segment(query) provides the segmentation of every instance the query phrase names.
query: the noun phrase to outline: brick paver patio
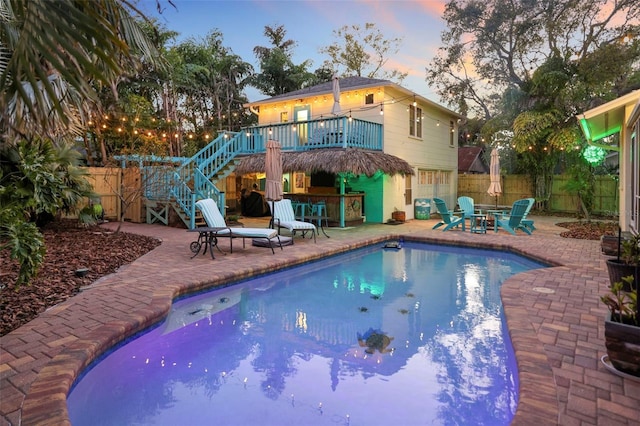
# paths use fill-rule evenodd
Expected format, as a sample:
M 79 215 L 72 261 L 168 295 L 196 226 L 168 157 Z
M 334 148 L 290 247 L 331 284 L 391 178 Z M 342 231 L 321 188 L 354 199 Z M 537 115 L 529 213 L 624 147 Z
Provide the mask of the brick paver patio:
M 164 241 L 161 246 L 114 274 L 98 281 L 71 299 L 47 311 L 31 322 L 0 339 L 0 411 L 3 425 L 69 424 L 66 411 L 66 395 L 79 372 L 109 346 L 159 320 L 169 311 L 172 297 L 242 277 L 247 277 L 400 236 L 408 239 L 499 248 L 528 255 L 557 266 L 518 274 L 504 283 L 501 294 L 518 363 L 520 383 L 520 399 L 514 425 L 640 425 L 640 381 L 622 378 L 609 372 L 599 360 L 605 353 L 603 336 L 605 308 L 598 300 L 607 290 L 608 276 L 598 241 L 566 239 L 558 236 L 562 229 L 553 224 L 564 218 L 534 217 L 538 230 L 531 236 L 501 233 L 472 234 L 468 232 L 431 230 L 435 220 L 414 220 L 398 226 L 369 224 L 349 229 L 328 229 L 329 239 L 319 235 L 316 245 L 311 240 L 296 238 L 295 244 L 273 254 L 268 249 L 235 243 L 234 254 L 190 257 L 189 245 L 195 235 L 184 230 L 155 225 L 125 223 L 123 231 L 153 236 Z M 266 227 L 266 219 L 245 220 L 246 225 Z M 228 249 L 229 240 L 223 239 L 220 247 Z M 116 224 L 107 223 L 104 228 L 114 228 Z

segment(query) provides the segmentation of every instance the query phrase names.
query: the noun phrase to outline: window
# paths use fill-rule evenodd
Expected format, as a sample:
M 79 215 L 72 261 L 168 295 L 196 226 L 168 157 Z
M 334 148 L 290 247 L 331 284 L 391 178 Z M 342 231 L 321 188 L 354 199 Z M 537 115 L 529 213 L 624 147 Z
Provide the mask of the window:
M 369 105 L 374 103 L 374 97 L 373 93 L 370 93 L 365 95 L 365 104 Z
M 418 138 L 422 138 L 422 109 L 419 107 L 413 105 L 409 105 L 409 132 L 410 136 L 413 136 Z
M 419 170 L 419 185 L 433 185 L 435 181 L 435 171 Z
M 423 170 L 419 170 L 418 175 L 418 185 L 426 185 L 427 183 L 427 171 Z
M 440 181 L 439 183 L 443 185 L 450 185 L 450 183 L 451 173 L 443 171 L 441 171 L 440 174 Z

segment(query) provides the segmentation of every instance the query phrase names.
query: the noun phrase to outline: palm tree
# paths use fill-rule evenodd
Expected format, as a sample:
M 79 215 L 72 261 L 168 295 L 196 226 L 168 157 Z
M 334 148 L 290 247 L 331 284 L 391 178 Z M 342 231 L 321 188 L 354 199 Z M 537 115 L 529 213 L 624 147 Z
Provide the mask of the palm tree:
M 101 86 L 112 87 L 122 75 L 132 71 L 143 61 L 154 61 L 157 53 L 131 14 L 145 18 L 129 1 L 122 0 L 0 0 L 0 123 L 0 131 L 14 139 L 23 138 L 31 139 L 34 135 L 56 139 L 71 133 L 79 133 L 87 118 L 88 105 L 98 102 L 97 89 Z

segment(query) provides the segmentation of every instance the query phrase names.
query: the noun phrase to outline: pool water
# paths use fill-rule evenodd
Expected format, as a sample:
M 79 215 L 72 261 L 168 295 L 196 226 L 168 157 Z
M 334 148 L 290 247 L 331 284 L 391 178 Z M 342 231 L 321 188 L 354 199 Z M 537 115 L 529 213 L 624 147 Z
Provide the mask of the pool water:
M 544 266 L 516 255 L 498 252 L 405 242 L 400 250 L 371 247 L 176 301 L 165 323 L 123 345 L 96 363 L 75 385 L 67 400 L 72 425 L 425 425 L 508 425 L 515 413 L 518 400 L 518 380 L 516 363 L 507 333 L 500 298 L 500 285 L 510 275 Z

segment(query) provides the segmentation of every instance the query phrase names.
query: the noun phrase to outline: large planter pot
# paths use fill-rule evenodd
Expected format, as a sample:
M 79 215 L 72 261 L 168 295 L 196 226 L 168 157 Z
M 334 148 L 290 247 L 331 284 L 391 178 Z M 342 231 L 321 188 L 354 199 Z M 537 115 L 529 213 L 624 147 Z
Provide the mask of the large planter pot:
M 611 313 L 608 313 L 605 320 L 605 343 L 609 360 L 618 371 L 635 376 L 640 377 L 640 326 L 635 326 L 612 321 L 611 318 Z
M 634 287 L 635 289 L 640 281 L 640 266 L 624 264 L 620 260 L 616 259 L 609 259 L 606 261 L 610 280 L 610 284 L 614 284 L 616 282 L 622 281 L 622 278 L 630 275 L 634 276 Z M 625 282 L 623 287 L 624 291 L 630 291 L 632 290 L 626 282 Z
M 404 211 L 396 211 L 392 212 L 392 219 L 399 222 L 405 222 L 406 218 L 406 212 Z

